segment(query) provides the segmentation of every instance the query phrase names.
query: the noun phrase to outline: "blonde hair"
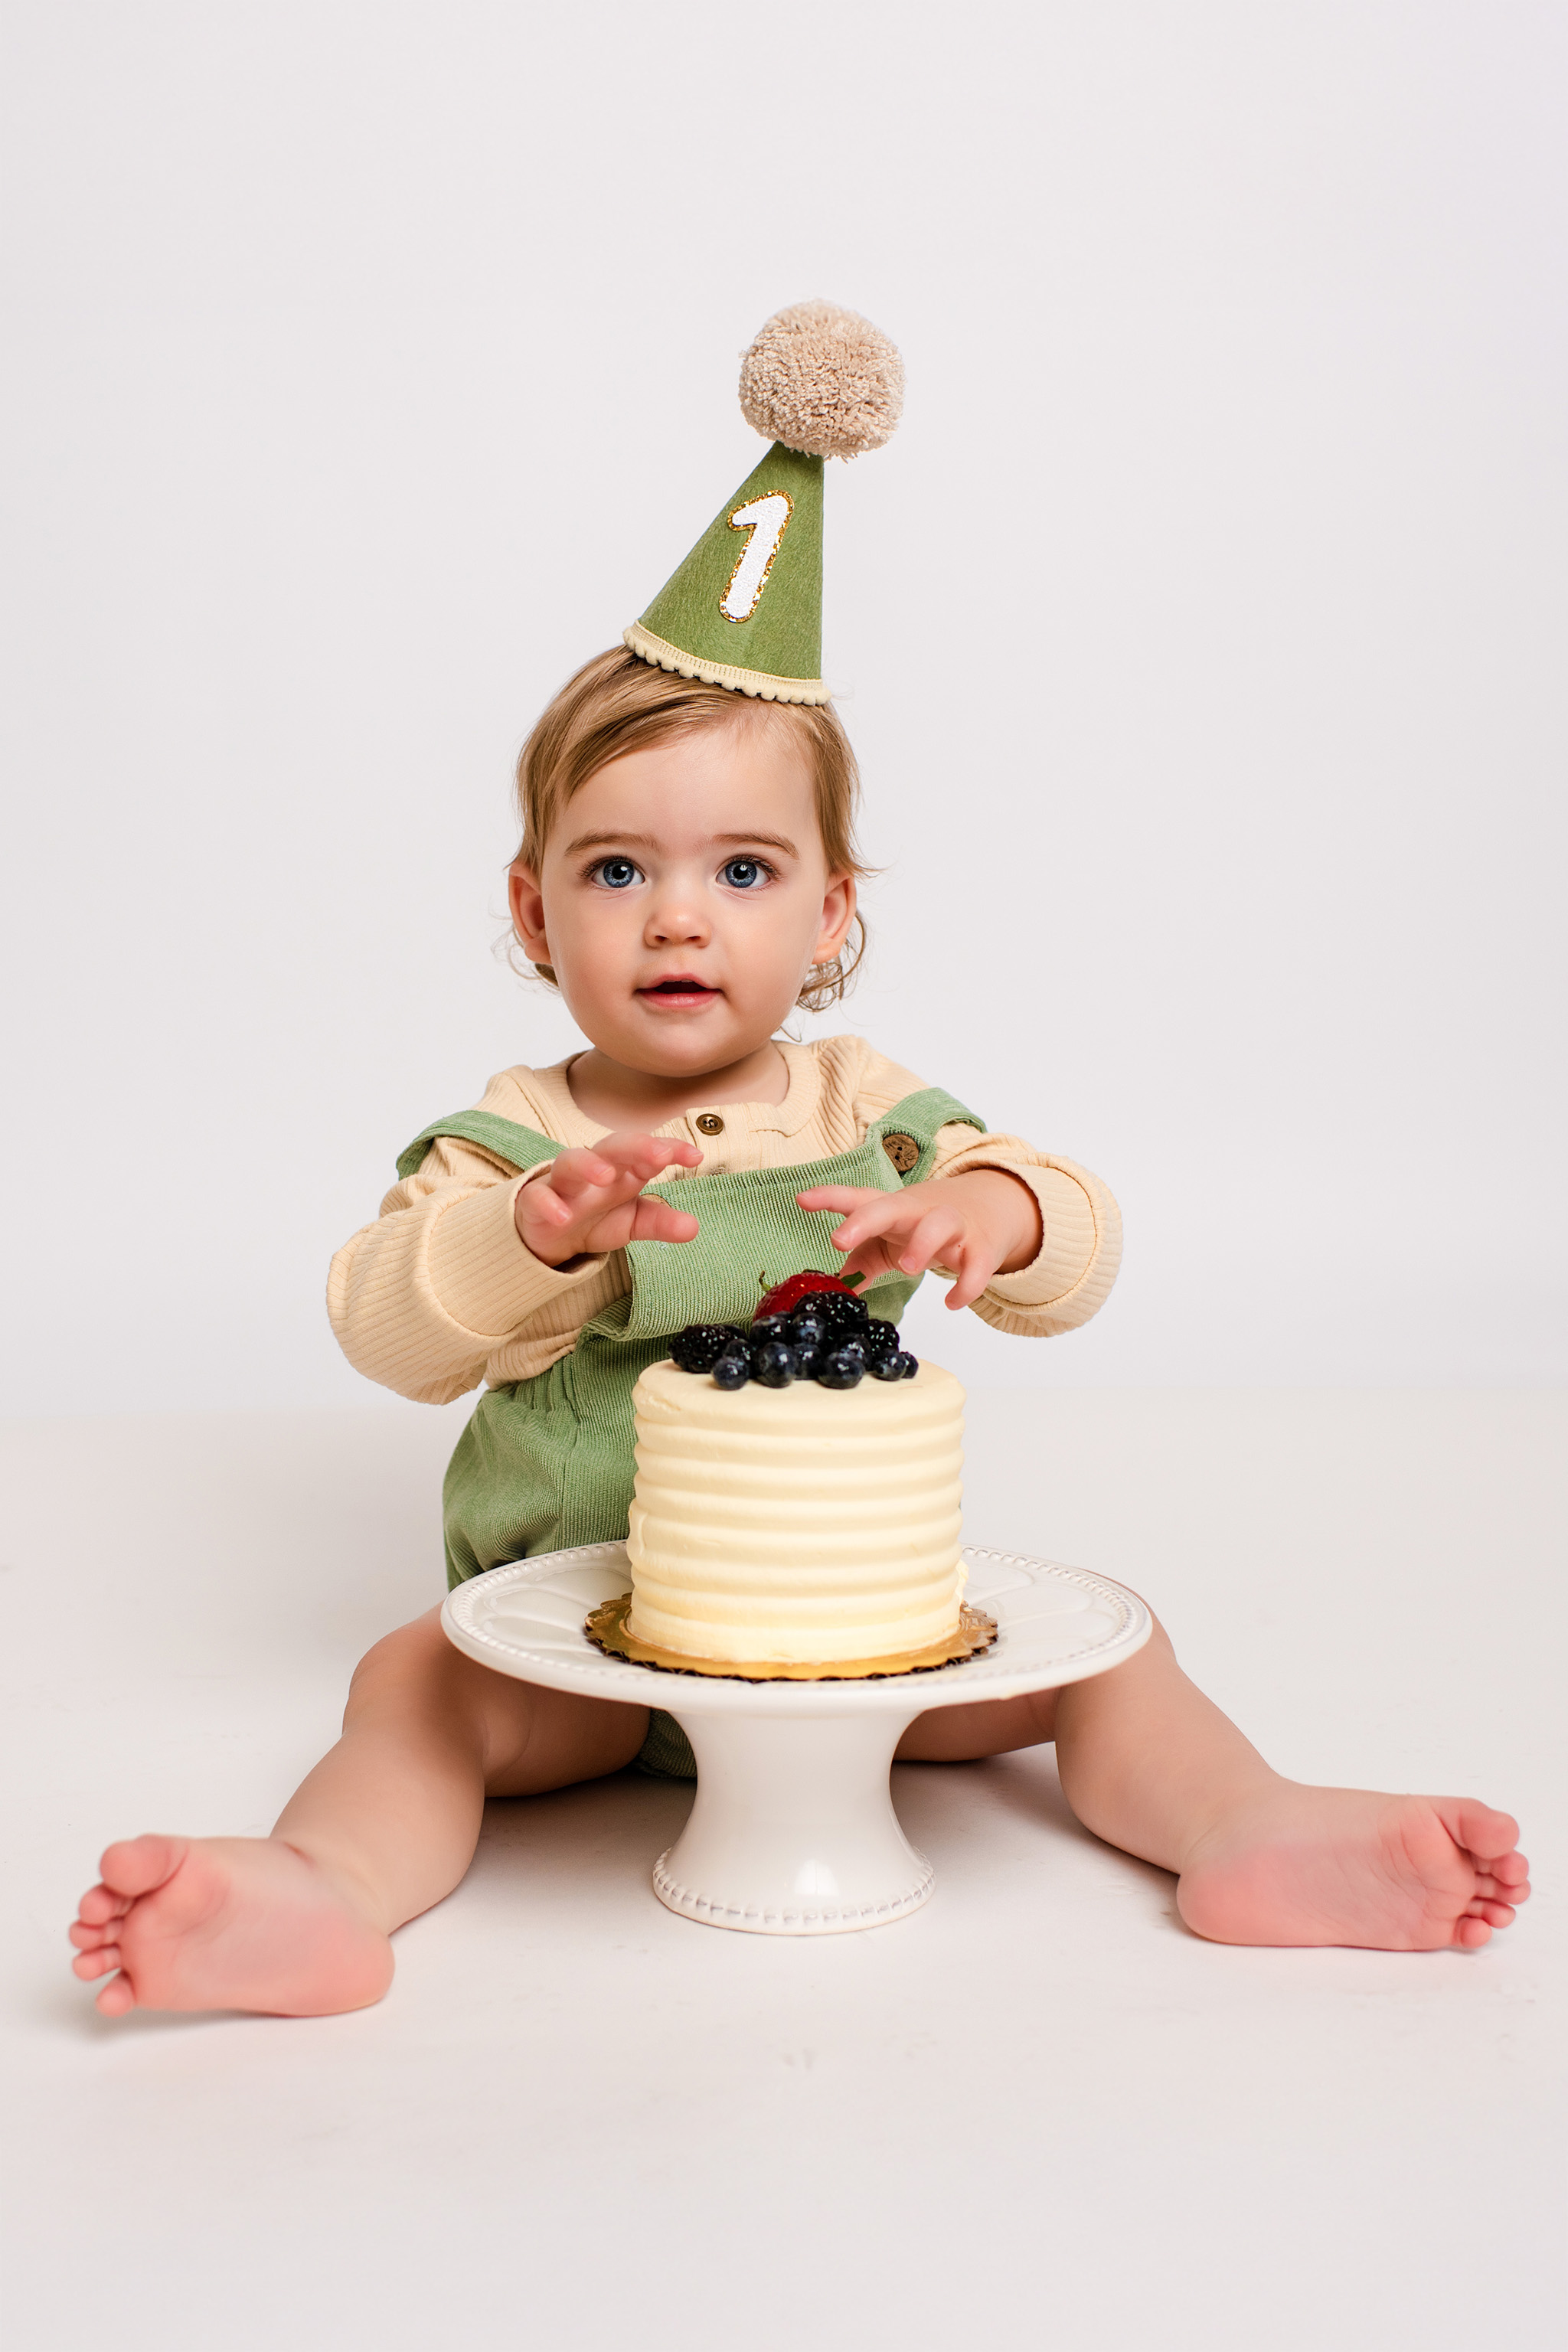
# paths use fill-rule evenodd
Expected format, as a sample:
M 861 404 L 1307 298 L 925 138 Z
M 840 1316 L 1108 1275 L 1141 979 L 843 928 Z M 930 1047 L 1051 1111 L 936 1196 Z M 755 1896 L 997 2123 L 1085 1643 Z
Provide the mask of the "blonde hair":
M 523 834 L 515 862 L 539 874 L 549 834 L 574 793 L 611 761 L 683 733 L 752 719 L 793 733 L 811 770 L 817 824 L 829 871 L 863 879 L 873 870 L 860 861 L 854 830 L 859 798 L 859 772 L 847 735 L 832 707 L 771 703 L 656 668 L 622 646 L 590 659 L 557 693 L 530 733 L 518 760 L 515 791 Z M 843 948 L 830 963 L 811 968 L 796 1001 L 801 1007 L 816 1011 L 842 998 L 866 950 L 865 927 L 857 914 Z M 552 968 L 540 963 L 531 968 L 550 985 L 557 984 Z

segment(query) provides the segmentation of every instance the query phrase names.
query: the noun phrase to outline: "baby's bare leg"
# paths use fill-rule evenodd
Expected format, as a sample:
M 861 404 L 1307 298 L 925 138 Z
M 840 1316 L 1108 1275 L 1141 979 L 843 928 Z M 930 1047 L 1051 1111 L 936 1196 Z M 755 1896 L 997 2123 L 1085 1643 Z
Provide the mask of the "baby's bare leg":
M 1481 1945 L 1531 1892 L 1514 1821 L 1474 1801 L 1402 1796 L 1307 1786 L 1283 1780 L 1183 1672 L 1158 1623 L 1149 1643 L 1121 1668 L 1050 1694 L 964 1708 L 933 1710 L 912 1724 L 897 1751 L 901 1760 L 952 1760 L 996 1753 L 1055 1738 L 1062 1789 L 1079 1819 L 1107 1842 L 1178 1874 L 1177 1903 L 1189 1927 L 1217 1941 L 1283 1945 L 1345 1944 L 1401 1950 Z
M 487 1795 L 531 1794 L 616 1770 L 633 1758 L 646 1732 L 647 1711 L 551 1692 L 484 1669 L 451 1647 L 434 1612 L 380 1642 L 355 1670 L 340 1740 L 291 1798 L 270 1839 L 193 1841 L 147 1836 L 110 1847 L 71 1934 L 83 1978 L 118 1971 L 98 1999 L 106 2014 L 121 2014 L 134 2005 L 175 2009 L 236 2008 L 289 2014 L 320 2014 L 363 2006 L 382 1997 L 393 1974 L 389 1933 L 452 1891 L 471 1861 Z

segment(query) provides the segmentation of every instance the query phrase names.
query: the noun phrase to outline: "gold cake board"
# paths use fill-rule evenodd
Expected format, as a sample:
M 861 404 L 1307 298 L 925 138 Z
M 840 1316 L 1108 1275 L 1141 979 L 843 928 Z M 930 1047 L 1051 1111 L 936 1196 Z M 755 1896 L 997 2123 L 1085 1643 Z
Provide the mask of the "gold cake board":
M 683 1675 L 764 1682 L 782 1680 L 817 1681 L 880 1678 L 931 1671 L 974 1656 L 992 1647 L 997 1637 L 997 1622 L 985 1612 L 966 1604 L 961 1607 L 959 1626 L 946 1641 L 917 1650 L 871 1659 L 825 1663 L 767 1661 L 721 1661 L 703 1659 L 647 1643 L 630 1634 L 626 1622 L 634 1595 L 627 1591 L 591 1610 L 584 1622 L 584 1633 L 600 1650 L 656 1670 Z

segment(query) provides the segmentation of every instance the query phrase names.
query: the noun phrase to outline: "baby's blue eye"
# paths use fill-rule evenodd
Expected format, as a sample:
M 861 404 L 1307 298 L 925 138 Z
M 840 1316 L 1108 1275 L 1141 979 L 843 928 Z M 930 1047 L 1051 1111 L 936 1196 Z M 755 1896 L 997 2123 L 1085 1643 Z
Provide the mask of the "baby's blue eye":
M 630 860 L 621 856 L 614 856 L 602 861 L 597 869 L 597 878 L 605 885 L 613 889 L 625 889 L 641 878 L 639 871 Z
M 766 877 L 766 869 L 759 860 L 741 857 L 731 860 L 722 870 L 721 877 L 725 883 L 739 889 L 749 889 Z

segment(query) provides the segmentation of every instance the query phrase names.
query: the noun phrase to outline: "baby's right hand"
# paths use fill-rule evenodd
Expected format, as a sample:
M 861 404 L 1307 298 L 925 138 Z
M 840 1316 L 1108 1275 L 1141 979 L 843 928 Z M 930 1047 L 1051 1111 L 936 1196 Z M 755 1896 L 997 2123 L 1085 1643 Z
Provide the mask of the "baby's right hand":
M 690 1241 L 699 1233 L 698 1220 L 665 1202 L 642 1197 L 644 1186 L 671 1165 L 699 1166 L 702 1156 L 691 1143 L 629 1130 L 611 1133 L 595 1147 L 563 1150 L 550 1164 L 548 1173 L 520 1189 L 514 1205 L 515 1228 L 525 1246 L 542 1262 L 556 1267 L 579 1255 L 598 1255 L 623 1247 L 630 1240 Z

